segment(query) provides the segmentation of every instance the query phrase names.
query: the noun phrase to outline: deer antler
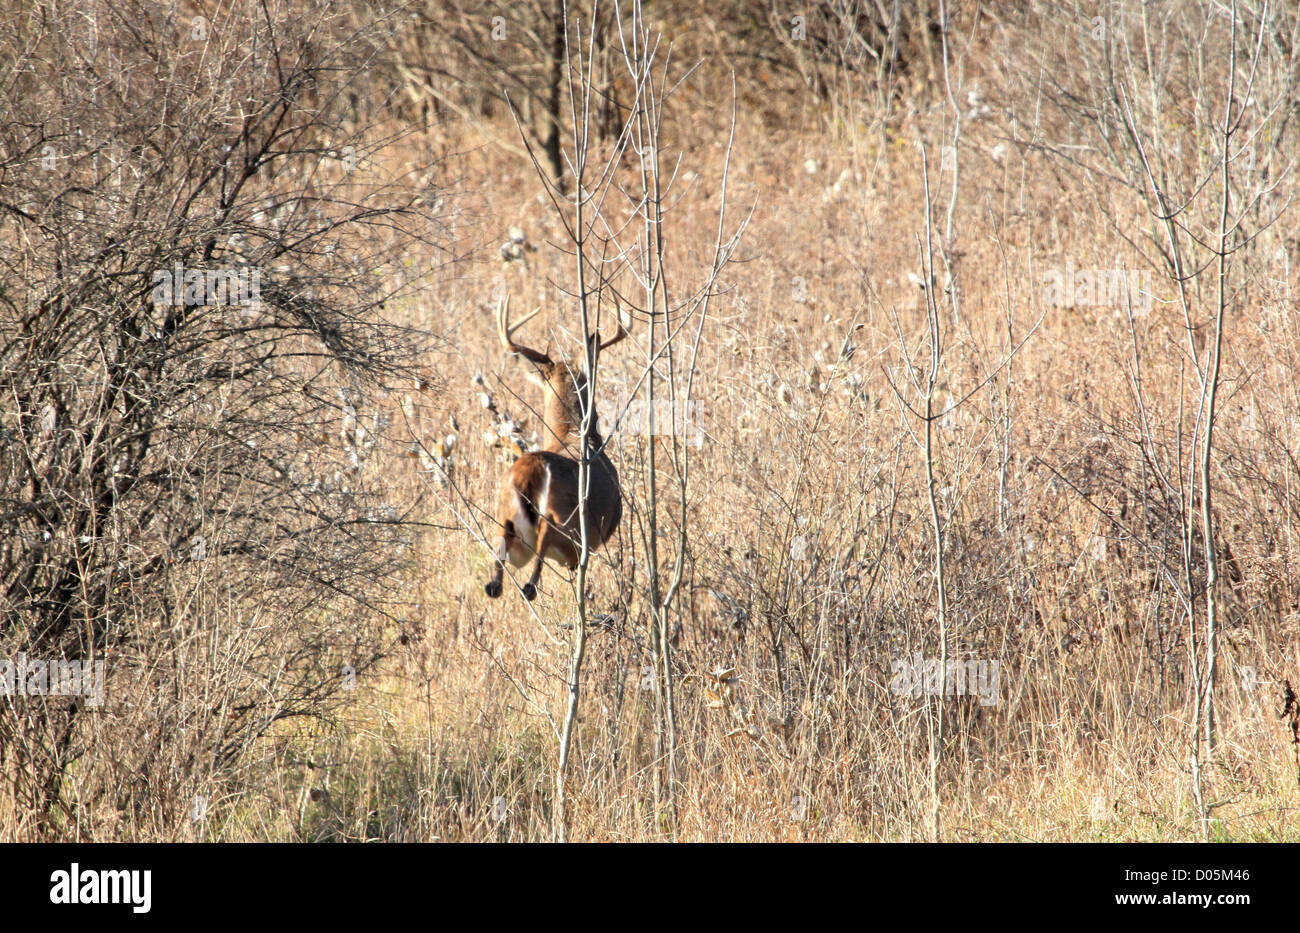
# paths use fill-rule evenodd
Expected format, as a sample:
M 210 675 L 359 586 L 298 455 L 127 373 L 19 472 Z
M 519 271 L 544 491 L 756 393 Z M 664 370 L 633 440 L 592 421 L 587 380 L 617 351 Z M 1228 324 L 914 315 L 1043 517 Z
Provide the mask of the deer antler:
M 509 327 L 508 316 L 509 295 L 505 294 L 499 303 L 497 316 L 499 335 L 506 352 L 519 354 L 534 362 L 541 364 L 548 364 L 552 362 L 548 354 L 517 343 L 512 339 L 512 335 L 517 329 L 537 315 L 541 310 L 541 305 L 513 327 Z
M 621 308 L 616 295 L 614 299 L 616 317 L 618 321 L 619 329 L 615 336 L 609 340 L 604 342 L 599 342 L 599 331 L 597 331 L 598 349 L 602 351 L 614 345 L 625 338 L 629 335 L 628 328 L 624 326 Z

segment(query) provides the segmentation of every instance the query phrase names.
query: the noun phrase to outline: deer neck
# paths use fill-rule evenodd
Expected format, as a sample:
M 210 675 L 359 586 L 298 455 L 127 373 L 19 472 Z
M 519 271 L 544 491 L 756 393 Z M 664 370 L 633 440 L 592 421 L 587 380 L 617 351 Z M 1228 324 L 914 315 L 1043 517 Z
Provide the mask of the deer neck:
M 544 426 L 543 449 L 564 453 L 566 448 L 576 444 L 580 430 L 580 424 L 576 420 L 577 397 L 571 384 L 558 386 L 552 385 L 548 386 L 543 413 Z
M 576 382 L 566 374 L 561 377 L 553 379 L 548 383 L 545 395 L 543 449 L 573 457 L 577 457 L 581 446 L 582 411 L 580 393 L 585 391 L 585 378 L 580 375 Z M 589 429 L 587 455 L 612 467 L 604 453 L 604 441 L 594 423 Z

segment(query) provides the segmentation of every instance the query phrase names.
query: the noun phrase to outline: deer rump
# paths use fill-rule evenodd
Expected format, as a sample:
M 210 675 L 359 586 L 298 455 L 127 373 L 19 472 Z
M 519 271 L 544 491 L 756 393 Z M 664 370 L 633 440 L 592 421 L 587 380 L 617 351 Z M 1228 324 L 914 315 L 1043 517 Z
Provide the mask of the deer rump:
M 522 455 L 511 469 L 509 482 L 502 488 L 497 515 L 510 517 L 501 530 L 501 551 L 497 557 L 518 569 L 536 557 L 540 516 L 547 516 L 551 524 L 543 557 L 573 570 L 577 567 L 581 551 L 578 500 L 579 465 L 576 460 L 556 452 L 540 451 Z M 589 466 L 587 503 L 613 501 L 614 507 L 607 515 L 592 514 L 600 510 L 589 509 L 586 521 L 589 548 L 593 550 L 605 542 L 616 528 L 621 517 L 621 503 L 617 496 L 618 480 L 612 466 L 594 459 Z

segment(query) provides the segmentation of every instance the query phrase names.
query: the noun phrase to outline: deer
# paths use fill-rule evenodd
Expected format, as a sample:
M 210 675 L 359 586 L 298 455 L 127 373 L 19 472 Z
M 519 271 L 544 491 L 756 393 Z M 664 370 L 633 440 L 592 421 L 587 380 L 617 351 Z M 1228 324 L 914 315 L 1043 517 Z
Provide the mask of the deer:
M 544 561 L 548 559 L 572 571 L 578 567 L 582 545 L 581 513 L 585 513 L 586 538 L 590 551 L 606 543 L 620 522 L 622 507 L 618 473 L 608 457 L 594 418 L 587 432 L 586 450 L 582 450 L 582 423 L 587 399 L 588 373 L 575 373 L 565 360 L 516 342 L 513 335 L 542 309 L 537 308 L 512 327 L 509 322 L 509 298 L 506 294 L 497 305 L 497 329 L 506 354 L 522 357 L 535 367 L 528 379 L 542 388 L 544 396 L 542 449 L 519 457 L 501 484 L 494 518 L 497 534 L 494 566 L 484 591 L 493 600 L 501 595 L 505 565 L 520 569 L 532 559 L 531 577 L 522 588 L 522 595 L 530 602 L 535 599 Z M 600 353 L 629 336 L 620 316 L 617 334 L 602 342 L 598 330 L 585 338 L 593 366 Z M 585 509 L 579 509 L 579 456 L 589 463 Z

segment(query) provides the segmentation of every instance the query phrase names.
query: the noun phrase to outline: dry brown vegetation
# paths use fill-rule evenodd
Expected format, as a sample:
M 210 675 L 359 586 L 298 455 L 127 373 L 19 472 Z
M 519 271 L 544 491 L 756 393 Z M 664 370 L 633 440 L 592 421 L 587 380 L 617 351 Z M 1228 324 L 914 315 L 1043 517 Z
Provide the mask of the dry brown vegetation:
M 536 98 L 518 126 L 490 77 L 502 54 L 472 54 L 497 13 L 469 4 L 418 3 L 418 18 L 349 10 L 330 34 L 353 58 L 336 139 L 324 115 L 328 69 L 306 94 L 320 119 L 293 142 L 302 157 L 354 146 L 363 164 L 331 185 L 326 223 L 380 201 L 403 220 L 344 236 L 338 249 L 368 248 L 369 292 L 316 249 L 277 258 L 286 230 L 269 237 L 251 218 L 178 229 L 165 211 L 129 226 L 145 269 L 168 249 L 242 233 L 298 283 L 314 273 L 357 344 L 392 357 L 359 365 L 336 346 L 316 404 L 295 406 L 293 444 L 309 433 L 319 474 L 347 476 L 348 493 L 329 515 L 281 502 L 264 547 L 214 548 L 201 565 L 157 567 L 154 555 L 189 548 L 188 511 L 161 531 L 140 517 L 128 605 L 81 588 L 76 612 L 53 612 L 21 584 L 24 553 L 5 543 L 0 658 L 30 649 L 38 618 L 62 633 L 42 650 L 108 653 L 107 704 L 50 722 L 66 700 L 0 697 L 0 838 L 511 840 L 585 840 L 1295 840 L 1300 793 L 1300 392 L 1293 211 L 1300 91 L 1295 5 L 1181 3 L 1156 12 L 1139 4 L 914 4 L 891 24 L 869 2 L 819 4 L 796 39 L 787 11 L 740 4 L 647 3 L 646 31 L 664 36 L 657 65 L 680 84 L 662 107 L 663 284 L 653 318 L 636 272 L 652 249 L 640 226 L 641 161 L 617 139 L 639 96 L 606 18 L 594 84 L 619 105 L 592 108 L 591 161 L 616 160 L 598 243 L 586 245 L 593 318 L 616 290 L 639 316 L 630 340 L 601 357 L 595 392 L 626 502 L 619 533 L 592 557 L 581 592 L 567 572 L 547 566 L 536 603 L 484 597 L 493 543 L 485 539 L 499 479 L 539 428 L 539 394 L 497 342 L 492 311 L 503 287 L 521 309 L 545 308 L 529 327 L 582 365 L 569 170 L 555 189 L 545 115 L 559 112 L 561 145 L 574 151 L 572 111 L 546 109 L 544 41 L 510 44 L 511 82 Z M 20 542 L 71 519 L 39 508 L 38 453 L 56 464 L 38 393 L 67 369 L 24 382 L 24 325 L 58 253 L 3 247 L 6 269 L 28 269 L 2 286 L 0 517 Z M 258 503 L 213 517 L 210 506 L 244 496 L 253 466 L 226 469 L 223 450 L 182 438 L 212 541 L 250 539 Z M 989 696 L 916 696 L 896 690 L 898 666 L 916 657 L 998 664 Z M 0 237 L 28 236 L 36 201 L 14 193 L 40 148 L 26 126 L 4 137 Z M 693 424 L 650 438 L 626 414 L 689 384 Z M 577 619 L 587 626 L 561 820 L 555 791 Z M 1132 288 L 1062 302 L 1048 283 L 1079 272 L 1121 273 Z M 1200 479 L 1210 383 L 1216 387 L 1208 511 Z M 502 12 L 509 31 L 555 23 L 542 3 Z M 109 560 L 68 547 L 64 575 L 91 580 Z M 76 298 L 114 322 L 131 299 Z M 14 25 L 34 6 L 14 0 L 4 42 L 30 41 Z M 271 444 L 281 407 L 250 405 Z M 1225 99 L 1241 125 L 1222 158 Z M 248 210 L 285 180 L 255 178 Z M 674 351 L 646 379 L 650 341 Z M 1220 307 L 1223 329 L 1218 379 L 1210 377 Z M 740 231 L 726 264 L 714 267 L 719 242 Z M 298 378 L 292 355 L 269 379 Z M 4 108 L 25 91 L 7 75 Z

